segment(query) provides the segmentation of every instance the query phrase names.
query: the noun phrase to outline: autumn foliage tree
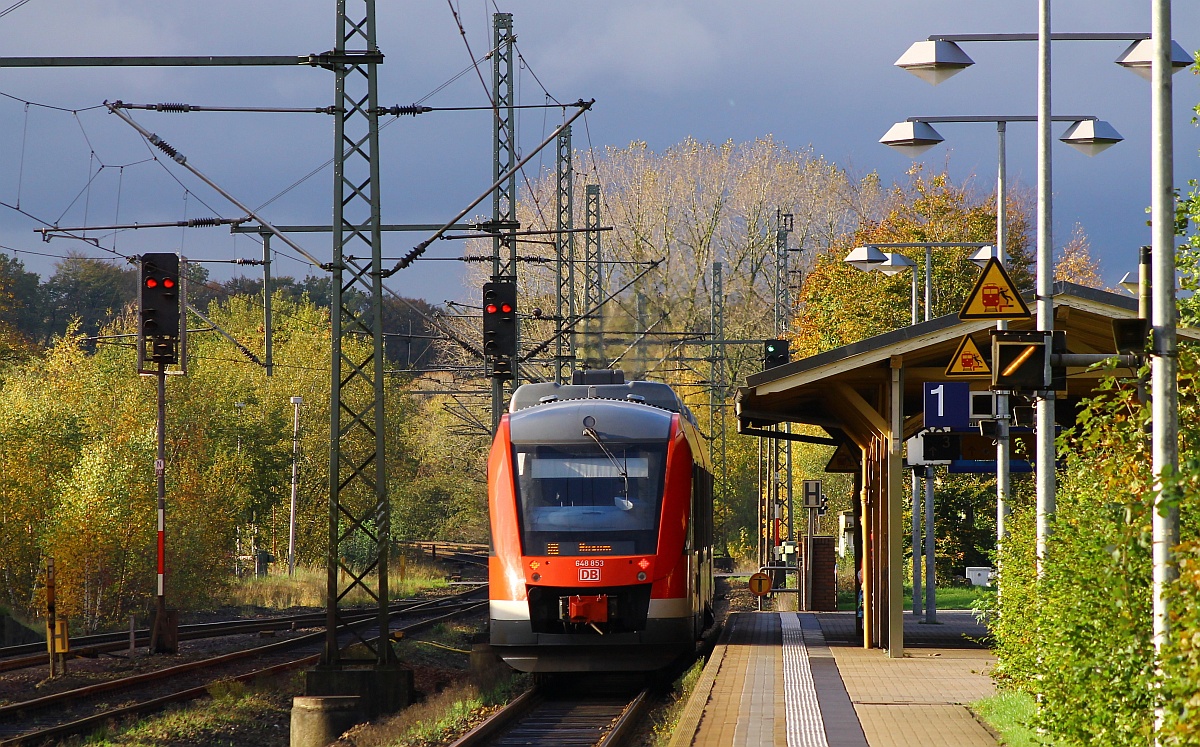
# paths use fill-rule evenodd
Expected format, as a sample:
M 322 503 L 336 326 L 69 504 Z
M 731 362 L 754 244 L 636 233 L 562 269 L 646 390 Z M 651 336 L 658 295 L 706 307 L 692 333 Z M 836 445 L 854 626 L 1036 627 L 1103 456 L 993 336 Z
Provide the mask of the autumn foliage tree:
M 911 323 L 911 276 L 906 272 L 889 277 L 877 272 L 864 273 L 842 261 L 855 246 L 878 243 L 996 243 L 995 195 L 977 195 L 968 184 L 954 185 L 946 173 L 927 175 L 919 165 L 909 172 L 909 181 L 893 186 L 889 193 L 887 209 L 881 220 L 864 220 L 855 230 L 836 238 L 817 254 L 813 269 L 806 278 L 799 299 L 794 347 L 801 355 L 808 355 L 855 342 Z M 967 260 L 975 248 L 940 247 L 933 249 L 933 288 L 930 318 L 957 312 L 977 278 L 978 270 Z M 1018 288 L 1031 288 L 1028 243 L 1031 223 L 1027 206 L 1018 198 L 1010 198 L 1008 209 L 1007 268 Z M 926 270 L 923 248 L 888 249 L 904 254 L 917 264 L 914 270 L 922 280 Z

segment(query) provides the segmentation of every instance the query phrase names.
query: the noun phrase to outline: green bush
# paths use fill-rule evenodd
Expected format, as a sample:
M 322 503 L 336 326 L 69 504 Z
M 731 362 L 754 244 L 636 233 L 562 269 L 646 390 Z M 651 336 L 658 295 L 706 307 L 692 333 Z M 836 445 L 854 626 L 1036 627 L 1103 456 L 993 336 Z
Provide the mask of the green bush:
M 1194 379 L 1200 365 L 1195 351 L 1184 349 L 1180 358 L 1180 473 L 1165 488 L 1181 508 L 1183 545 L 1178 548 L 1182 576 L 1170 589 L 1171 626 L 1161 668 L 1157 670 L 1152 637 L 1151 545 L 1154 490 L 1148 432 L 1149 408 L 1137 400 L 1132 382 L 1111 378 L 1080 408 L 1075 429 L 1064 435 L 1058 449 L 1067 459 L 1059 475 L 1056 511 L 1039 580 L 1036 568 L 1035 508 L 1026 506 L 1015 513 L 999 558 L 999 597 L 990 619 L 998 661 L 995 674 L 1000 687 L 1030 693 L 1038 703 L 1036 723 L 1057 745 L 1145 745 L 1153 742 L 1156 698 L 1160 696 L 1166 720 L 1160 738 L 1164 744 L 1200 745 L 1200 551 L 1196 545 L 1200 471 L 1200 413 Z

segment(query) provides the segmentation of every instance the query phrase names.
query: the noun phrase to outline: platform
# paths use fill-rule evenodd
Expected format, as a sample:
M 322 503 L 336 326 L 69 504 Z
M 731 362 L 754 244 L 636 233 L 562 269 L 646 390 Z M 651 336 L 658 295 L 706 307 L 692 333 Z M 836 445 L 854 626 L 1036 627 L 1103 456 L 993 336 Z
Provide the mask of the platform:
M 968 711 L 967 704 L 995 693 L 988 672 L 995 659 L 981 642 L 987 632 L 969 612 L 938 612 L 938 625 L 926 625 L 910 614 L 905 615 L 906 656 L 899 659 L 889 659 L 883 651 L 864 649 L 853 641 L 854 613 L 745 612 L 732 615 L 689 700 L 670 747 L 897 747 L 902 745 L 972 747 L 997 745 L 995 737 Z

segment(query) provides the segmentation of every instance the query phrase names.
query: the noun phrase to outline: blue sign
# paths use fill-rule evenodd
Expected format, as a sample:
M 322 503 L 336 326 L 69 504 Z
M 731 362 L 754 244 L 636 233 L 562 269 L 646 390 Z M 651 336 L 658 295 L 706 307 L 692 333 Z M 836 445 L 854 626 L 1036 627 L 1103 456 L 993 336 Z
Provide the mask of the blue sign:
M 969 384 L 965 382 L 925 382 L 923 386 L 924 420 L 924 427 L 955 428 L 968 428 L 970 424 L 969 411 Z

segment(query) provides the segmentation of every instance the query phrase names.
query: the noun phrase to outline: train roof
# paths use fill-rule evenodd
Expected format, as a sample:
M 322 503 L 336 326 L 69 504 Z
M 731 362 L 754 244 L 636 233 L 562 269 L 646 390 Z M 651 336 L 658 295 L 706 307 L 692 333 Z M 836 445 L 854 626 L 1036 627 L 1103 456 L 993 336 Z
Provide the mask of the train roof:
M 524 384 L 518 387 L 511 398 L 509 412 L 514 413 L 534 406 L 569 400 L 599 399 L 634 402 L 681 414 L 694 423 L 694 417 L 669 385 L 661 382 L 645 381 L 624 381 L 623 371 L 610 369 L 574 371 L 571 384 L 558 384 L 550 382 Z

